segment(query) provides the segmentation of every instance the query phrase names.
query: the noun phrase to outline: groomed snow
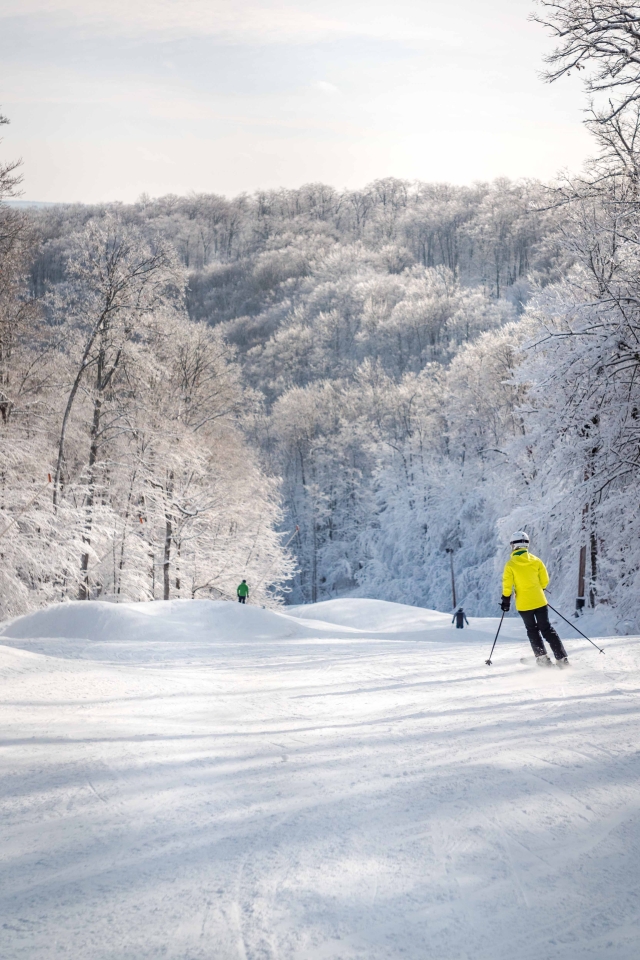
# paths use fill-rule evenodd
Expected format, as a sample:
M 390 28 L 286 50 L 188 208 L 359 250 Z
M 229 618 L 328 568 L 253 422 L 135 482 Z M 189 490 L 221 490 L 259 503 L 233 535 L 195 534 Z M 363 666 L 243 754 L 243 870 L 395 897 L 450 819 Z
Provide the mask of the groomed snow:
M 471 628 L 456 632 L 446 614 L 378 601 L 349 599 L 275 612 L 223 602 L 59 605 L 5 625 L 0 631 L 1 807 L 0 957 L 4 960 L 143 960 L 396 960 L 637 960 L 640 939 L 639 638 L 604 639 L 604 657 L 581 639 L 568 641 L 571 670 L 537 670 L 518 659 L 530 653 L 519 619 L 508 617 L 490 668 L 484 665 L 498 620 L 471 620 Z

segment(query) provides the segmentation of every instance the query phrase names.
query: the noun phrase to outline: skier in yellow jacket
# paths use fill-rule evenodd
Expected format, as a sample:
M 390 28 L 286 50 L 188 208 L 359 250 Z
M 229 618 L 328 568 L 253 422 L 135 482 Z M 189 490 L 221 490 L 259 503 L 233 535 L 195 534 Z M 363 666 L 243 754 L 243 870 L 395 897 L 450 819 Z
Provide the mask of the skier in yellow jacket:
M 548 642 L 559 665 L 568 665 L 568 658 L 560 637 L 550 623 L 547 602 L 544 591 L 549 582 L 549 576 L 543 561 L 529 553 L 529 537 L 525 532 L 519 531 L 512 536 L 510 543 L 511 555 L 504 568 L 501 605 L 501 609 L 506 613 L 510 608 L 512 590 L 516 592 L 516 608 L 524 621 L 528 636 L 538 665 L 545 666 L 551 663 L 543 643 L 543 637 Z

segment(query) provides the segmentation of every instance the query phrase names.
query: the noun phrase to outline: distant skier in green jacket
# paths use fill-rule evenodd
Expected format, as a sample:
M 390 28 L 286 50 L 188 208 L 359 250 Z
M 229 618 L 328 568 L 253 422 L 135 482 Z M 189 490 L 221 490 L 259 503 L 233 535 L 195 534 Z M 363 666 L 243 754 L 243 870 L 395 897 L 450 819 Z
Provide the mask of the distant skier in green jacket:
M 245 579 L 243 579 L 241 583 L 237 589 L 238 602 L 244 604 L 249 595 L 249 588 Z

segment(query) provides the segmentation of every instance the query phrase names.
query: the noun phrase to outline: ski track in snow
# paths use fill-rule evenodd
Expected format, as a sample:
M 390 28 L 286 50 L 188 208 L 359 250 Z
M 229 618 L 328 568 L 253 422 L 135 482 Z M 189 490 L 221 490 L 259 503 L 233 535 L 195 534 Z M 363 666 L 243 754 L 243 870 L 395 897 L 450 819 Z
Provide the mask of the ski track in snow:
M 580 639 L 568 641 L 571 669 L 542 671 L 519 662 L 527 650 L 519 621 L 507 619 L 490 668 L 484 665 L 498 621 L 471 620 L 471 630 L 455 631 L 446 615 L 377 601 L 342 600 L 274 612 L 227 603 L 74 604 L 51 608 L 0 628 L 0 825 L 3 839 L 0 866 L 0 957 L 4 960 L 138 960 L 157 957 L 179 960 L 637 960 L 640 940 L 639 638 L 605 638 L 605 657 Z

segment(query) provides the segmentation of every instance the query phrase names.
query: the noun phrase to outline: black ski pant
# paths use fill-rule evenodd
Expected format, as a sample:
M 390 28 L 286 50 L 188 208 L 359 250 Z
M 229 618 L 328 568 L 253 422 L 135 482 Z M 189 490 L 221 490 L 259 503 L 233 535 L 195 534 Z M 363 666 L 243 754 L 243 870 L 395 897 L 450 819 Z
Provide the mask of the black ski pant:
M 245 604 L 246 600 L 246 596 L 238 596 L 238 602 L 244 604 Z
M 546 652 L 542 638 L 548 642 L 557 660 L 565 658 L 567 655 L 561 640 L 555 629 L 550 625 L 548 609 L 546 605 L 539 608 L 519 612 L 524 622 L 533 651 L 536 656 L 545 656 Z

